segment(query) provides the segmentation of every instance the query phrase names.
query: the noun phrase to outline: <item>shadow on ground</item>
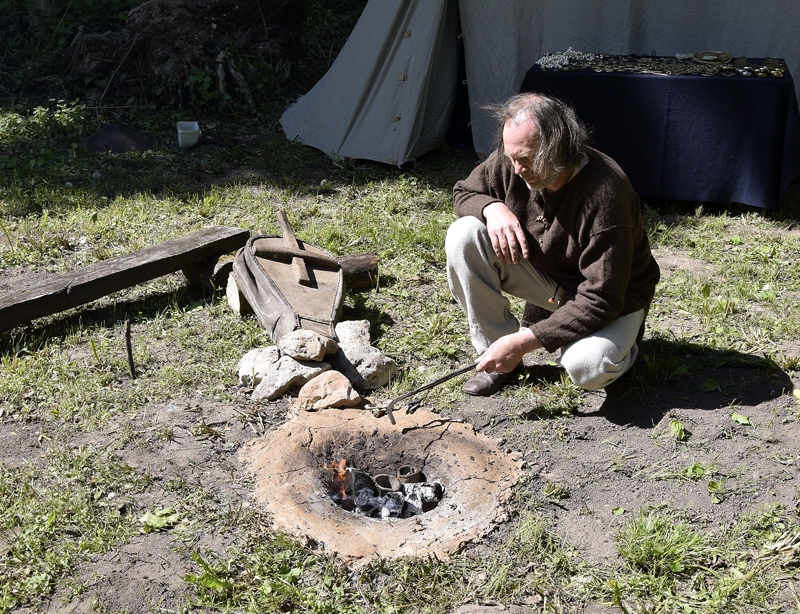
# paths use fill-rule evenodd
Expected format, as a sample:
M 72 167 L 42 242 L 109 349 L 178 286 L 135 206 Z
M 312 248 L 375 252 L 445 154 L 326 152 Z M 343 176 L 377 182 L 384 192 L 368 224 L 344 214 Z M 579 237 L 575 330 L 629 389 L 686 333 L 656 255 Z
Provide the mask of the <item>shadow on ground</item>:
M 631 373 L 606 389 L 606 398 L 596 412 L 615 424 L 649 428 L 658 423 L 669 412 L 680 409 L 715 410 L 740 406 L 754 406 L 779 398 L 793 387 L 791 378 L 770 359 L 749 354 L 694 345 L 687 354 L 686 345 L 662 340 L 642 342 L 640 359 Z

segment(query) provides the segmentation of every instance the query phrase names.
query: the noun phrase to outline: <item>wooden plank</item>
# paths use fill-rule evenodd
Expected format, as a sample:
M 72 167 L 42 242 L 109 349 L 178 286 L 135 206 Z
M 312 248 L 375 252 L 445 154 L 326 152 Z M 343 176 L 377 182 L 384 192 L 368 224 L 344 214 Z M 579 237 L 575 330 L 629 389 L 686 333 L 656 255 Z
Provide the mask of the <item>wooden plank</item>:
M 286 214 L 283 210 L 278 210 L 277 213 L 278 220 L 281 227 L 284 241 L 287 247 L 298 252 L 302 252 L 289 223 Z M 292 260 L 292 265 L 295 277 L 298 283 L 305 285 L 311 285 L 310 277 L 303 256 L 295 256 Z
M 221 254 L 235 251 L 244 245 L 249 237 L 249 231 L 240 228 L 216 226 L 126 255 L 99 262 L 77 270 L 57 275 L 40 283 L 0 297 L 0 331 L 4 331 L 37 318 L 49 315 L 84 304 L 123 289 L 184 269 L 188 271 L 209 269 Z
M 336 269 L 340 266 L 340 262 L 323 254 L 293 248 L 286 246 L 265 246 L 257 241 L 254 241 L 255 253 L 257 257 L 281 261 L 292 262 L 293 268 L 295 260 L 300 260 L 314 266 Z

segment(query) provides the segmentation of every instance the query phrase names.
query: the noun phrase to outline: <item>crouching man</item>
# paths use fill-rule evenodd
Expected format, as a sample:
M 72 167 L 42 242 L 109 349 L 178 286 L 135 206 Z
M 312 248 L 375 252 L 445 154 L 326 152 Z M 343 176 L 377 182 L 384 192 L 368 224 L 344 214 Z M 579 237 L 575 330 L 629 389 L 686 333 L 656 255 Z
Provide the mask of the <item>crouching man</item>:
M 543 347 L 550 353 L 560 349 L 560 364 L 578 386 L 590 390 L 603 389 L 629 370 L 636 358 L 646 315 L 661 273 L 651 253 L 640 210 L 640 200 L 620 167 L 610 158 L 587 146 L 587 132 L 570 108 L 556 99 L 531 93 L 517 95 L 493 109 L 500 125 L 496 150 L 465 179 L 454 185 L 454 201 L 458 220 L 449 228 L 446 240 L 448 280 L 453 295 L 467 316 L 472 342 L 480 357 L 476 376 L 463 385 L 467 394 L 489 396 L 517 378 L 525 354 Z M 521 329 L 504 292 L 552 312 L 549 317 Z

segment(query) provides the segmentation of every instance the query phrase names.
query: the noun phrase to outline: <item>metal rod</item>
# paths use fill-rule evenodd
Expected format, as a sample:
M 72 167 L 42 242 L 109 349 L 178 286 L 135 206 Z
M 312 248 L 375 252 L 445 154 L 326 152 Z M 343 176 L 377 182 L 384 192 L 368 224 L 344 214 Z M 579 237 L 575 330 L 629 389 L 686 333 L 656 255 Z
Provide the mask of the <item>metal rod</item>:
M 124 336 L 126 347 L 127 358 L 130 374 L 132 380 L 136 380 L 136 372 L 134 364 L 131 339 L 131 328 L 130 321 L 126 319 L 124 325 Z
M 392 425 L 397 424 L 392 411 L 395 404 L 402 400 L 413 396 L 419 393 L 437 386 L 451 379 L 475 369 L 477 362 L 469 365 L 462 367 L 443 376 L 419 387 L 392 400 L 389 404 L 386 409 L 387 414 Z

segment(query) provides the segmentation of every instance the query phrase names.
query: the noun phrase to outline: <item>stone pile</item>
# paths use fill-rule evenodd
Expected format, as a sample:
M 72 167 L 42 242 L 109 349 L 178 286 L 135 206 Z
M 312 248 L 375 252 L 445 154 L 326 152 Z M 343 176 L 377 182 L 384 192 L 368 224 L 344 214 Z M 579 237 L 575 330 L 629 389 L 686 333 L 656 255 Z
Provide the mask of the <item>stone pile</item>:
M 301 329 L 283 336 L 276 346 L 257 348 L 246 353 L 238 363 L 239 384 L 253 388 L 252 399 L 274 400 L 289 392 L 298 391 L 297 407 L 309 411 L 330 408 L 356 407 L 363 399 L 357 390 L 370 391 L 387 384 L 396 371 L 396 363 L 370 344 L 369 320 L 339 322 L 335 328 L 338 342 L 311 331 Z

